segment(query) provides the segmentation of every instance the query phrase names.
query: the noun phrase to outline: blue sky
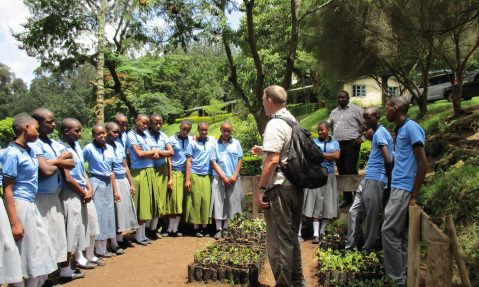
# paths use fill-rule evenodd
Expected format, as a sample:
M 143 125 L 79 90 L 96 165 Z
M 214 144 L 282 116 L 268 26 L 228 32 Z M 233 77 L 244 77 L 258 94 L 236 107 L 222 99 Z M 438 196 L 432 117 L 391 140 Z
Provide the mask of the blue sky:
M 30 13 L 21 0 L 0 0 L 0 26 L 0 63 L 6 64 L 17 77 L 22 79 L 29 84 L 34 77 L 34 70 L 39 66 L 39 62 L 34 58 L 29 56 L 22 50 L 18 48 L 18 44 L 11 34 L 11 31 L 18 32 L 22 30 L 21 24 L 26 22 L 26 20 Z M 232 28 L 237 28 L 239 25 L 240 12 L 236 11 L 227 17 Z

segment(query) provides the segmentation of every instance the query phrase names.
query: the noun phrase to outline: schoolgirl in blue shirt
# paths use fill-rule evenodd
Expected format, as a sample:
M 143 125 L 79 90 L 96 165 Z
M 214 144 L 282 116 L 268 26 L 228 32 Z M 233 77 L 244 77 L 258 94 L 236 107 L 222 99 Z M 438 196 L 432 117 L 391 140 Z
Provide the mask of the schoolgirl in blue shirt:
M 329 123 L 325 121 L 318 123 L 318 138 L 314 139 L 314 143 L 323 151 L 324 161 L 322 165 L 328 169 L 328 179 L 326 185 L 322 187 L 314 189 L 305 189 L 304 198 L 303 214 L 305 217 L 313 219 L 313 244 L 318 244 L 321 238 L 325 233 L 326 227 L 329 220 L 330 219 L 337 217 L 338 209 L 337 203 L 338 199 L 336 179 L 334 167 L 336 162 L 340 156 L 340 147 L 338 141 L 332 139 L 329 134 L 330 128 Z M 299 230 L 299 240 L 302 241 L 301 232 L 301 223 Z
M 220 239 L 223 233 L 223 229 L 227 229 L 228 225 L 228 220 L 233 218 L 234 215 L 242 212 L 243 190 L 239 174 L 242 164 L 243 151 L 240 142 L 232 137 L 233 127 L 230 122 L 223 122 L 220 128 L 221 136 L 215 143 L 215 147 L 211 156 L 211 161 L 213 169 L 213 177 L 210 216 L 215 219 L 216 229 L 215 239 Z
M 168 187 L 169 191 L 167 197 L 167 203 L 170 214 L 168 227 L 166 232 L 168 236 L 182 236 L 182 233 L 178 230 L 183 210 L 184 186 L 185 182 L 184 179 L 186 167 L 186 151 L 193 140 L 193 137 L 189 135 L 192 125 L 191 121 L 187 120 L 183 120 L 180 124 L 179 131 L 169 138 L 170 143 L 174 152 L 173 156 L 169 158 L 168 163 L 171 176 L 168 181 Z
M 37 286 L 52 272 L 57 269 L 55 253 L 44 222 L 34 202 L 38 187 L 38 159 L 32 150 L 28 147 L 28 143 L 34 142 L 38 137 L 38 130 L 39 126 L 36 120 L 29 116 L 22 115 L 15 118 L 12 126 L 15 134 L 15 140 L 9 144 L 2 162 L 2 168 L 4 192 L 4 201 L 11 227 L 11 231 L 14 238 L 21 257 L 21 272 L 23 277 L 27 277 L 27 286 Z M 19 262 L 12 261 L 14 267 Z M 18 259 L 12 256 L 12 260 Z
M 167 186 L 168 180 L 171 176 L 167 162 L 167 158 L 173 155 L 173 150 L 168 140 L 168 136 L 160 130 L 163 124 L 163 116 L 156 114 L 150 115 L 149 130 L 149 137 L 151 150 L 157 151 L 159 158 L 154 160 L 153 163 L 155 172 L 154 187 L 153 185 L 154 190 L 155 208 L 153 211 L 153 217 L 150 223 L 147 222 L 147 226 L 149 230 L 150 237 L 156 237 L 156 233 L 159 217 L 161 216 L 170 214 L 167 203 Z M 168 236 L 168 232 L 162 235 Z
M 100 232 L 96 237 L 95 248 L 96 254 L 103 257 L 110 257 L 114 254 L 109 253 L 106 248 L 108 238 L 111 241 L 113 250 L 116 254 L 124 254 L 123 250 L 118 245 L 116 241 L 116 226 L 114 202 L 121 200 L 116 187 L 115 174 L 113 169 L 114 153 L 113 147 L 106 143 L 107 135 L 106 128 L 102 125 L 94 125 L 92 129 L 93 142 L 87 145 L 83 151 L 83 157 L 85 161 L 89 163 L 89 168 L 90 180 L 93 192 L 93 200 L 96 207 Z
M 106 128 L 108 136 L 107 139 L 107 143 L 113 147 L 114 151 L 114 155 L 113 167 L 115 175 L 116 184 L 121 200 L 115 202 L 116 211 L 117 243 L 125 243 L 122 234 L 124 232 L 130 231 L 138 228 L 138 221 L 132 195 L 136 192 L 133 180 L 126 159 L 125 149 L 119 136 L 120 128 L 116 123 L 111 122 L 106 124 Z

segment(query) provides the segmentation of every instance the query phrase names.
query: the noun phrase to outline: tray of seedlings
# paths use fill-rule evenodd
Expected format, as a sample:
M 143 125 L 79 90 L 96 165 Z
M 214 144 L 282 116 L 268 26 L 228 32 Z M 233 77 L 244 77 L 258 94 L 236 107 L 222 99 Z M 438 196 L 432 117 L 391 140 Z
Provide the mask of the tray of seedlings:
M 233 242 L 239 244 L 255 245 L 259 244 L 263 244 L 266 240 L 266 225 L 264 220 L 260 219 L 248 219 L 246 214 L 238 214 L 231 220 L 230 220 L 228 228 L 224 231 L 224 241 L 229 242 Z

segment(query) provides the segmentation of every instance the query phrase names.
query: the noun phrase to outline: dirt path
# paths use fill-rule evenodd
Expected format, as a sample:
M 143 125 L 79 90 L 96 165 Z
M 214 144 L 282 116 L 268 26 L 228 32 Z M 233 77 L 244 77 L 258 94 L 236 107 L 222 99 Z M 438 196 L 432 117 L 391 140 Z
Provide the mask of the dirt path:
M 101 287 L 142 286 L 205 286 L 204 283 L 187 284 L 187 265 L 193 261 L 193 254 L 198 250 L 214 242 L 212 238 L 181 237 L 183 238 L 167 238 L 155 241 L 152 245 L 146 247 L 134 245 L 136 247 L 127 249 L 125 255 L 115 257 L 110 259 L 106 259 L 107 265 L 103 267 L 99 267 L 93 270 L 85 270 L 86 278 L 77 280 L 64 285 L 68 287 L 101 286 Z M 306 279 L 306 286 L 316 286 L 314 276 L 315 269 L 314 256 L 315 247 L 308 241 L 301 244 L 304 274 Z M 265 285 L 274 286 L 274 279 L 269 264 L 266 263 L 260 278 L 260 282 Z M 213 286 L 231 286 L 226 284 L 207 284 Z

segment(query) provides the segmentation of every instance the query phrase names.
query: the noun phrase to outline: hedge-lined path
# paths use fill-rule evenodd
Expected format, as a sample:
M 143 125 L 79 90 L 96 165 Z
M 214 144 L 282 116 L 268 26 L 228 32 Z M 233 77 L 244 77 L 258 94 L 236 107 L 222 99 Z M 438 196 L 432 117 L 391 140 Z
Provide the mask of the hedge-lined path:
M 227 284 L 207 284 L 201 283 L 187 284 L 187 265 L 193 261 L 193 256 L 196 251 L 207 246 L 216 240 L 210 238 L 181 237 L 183 238 L 166 238 L 157 240 L 148 247 L 134 245 L 133 249 L 129 247 L 124 255 L 115 257 L 110 259 L 106 259 L 108 265 L 91 270 L 84 270 L 86 277 L 63 285 L 70 287 L 101 286 L 101 287 L 144 286 L 232 286 Z M 315 248 L 318 246 L 313 246 L 309 240 L 301 244 L 304 274 L 306 278 L 306 286 L 316 286 L 316 281 L 314 277 L 316 265 L 314 260 Z M 274 279 L 268 262 L 266 262 L 259 281 L 265 286 L 274 286 Z

